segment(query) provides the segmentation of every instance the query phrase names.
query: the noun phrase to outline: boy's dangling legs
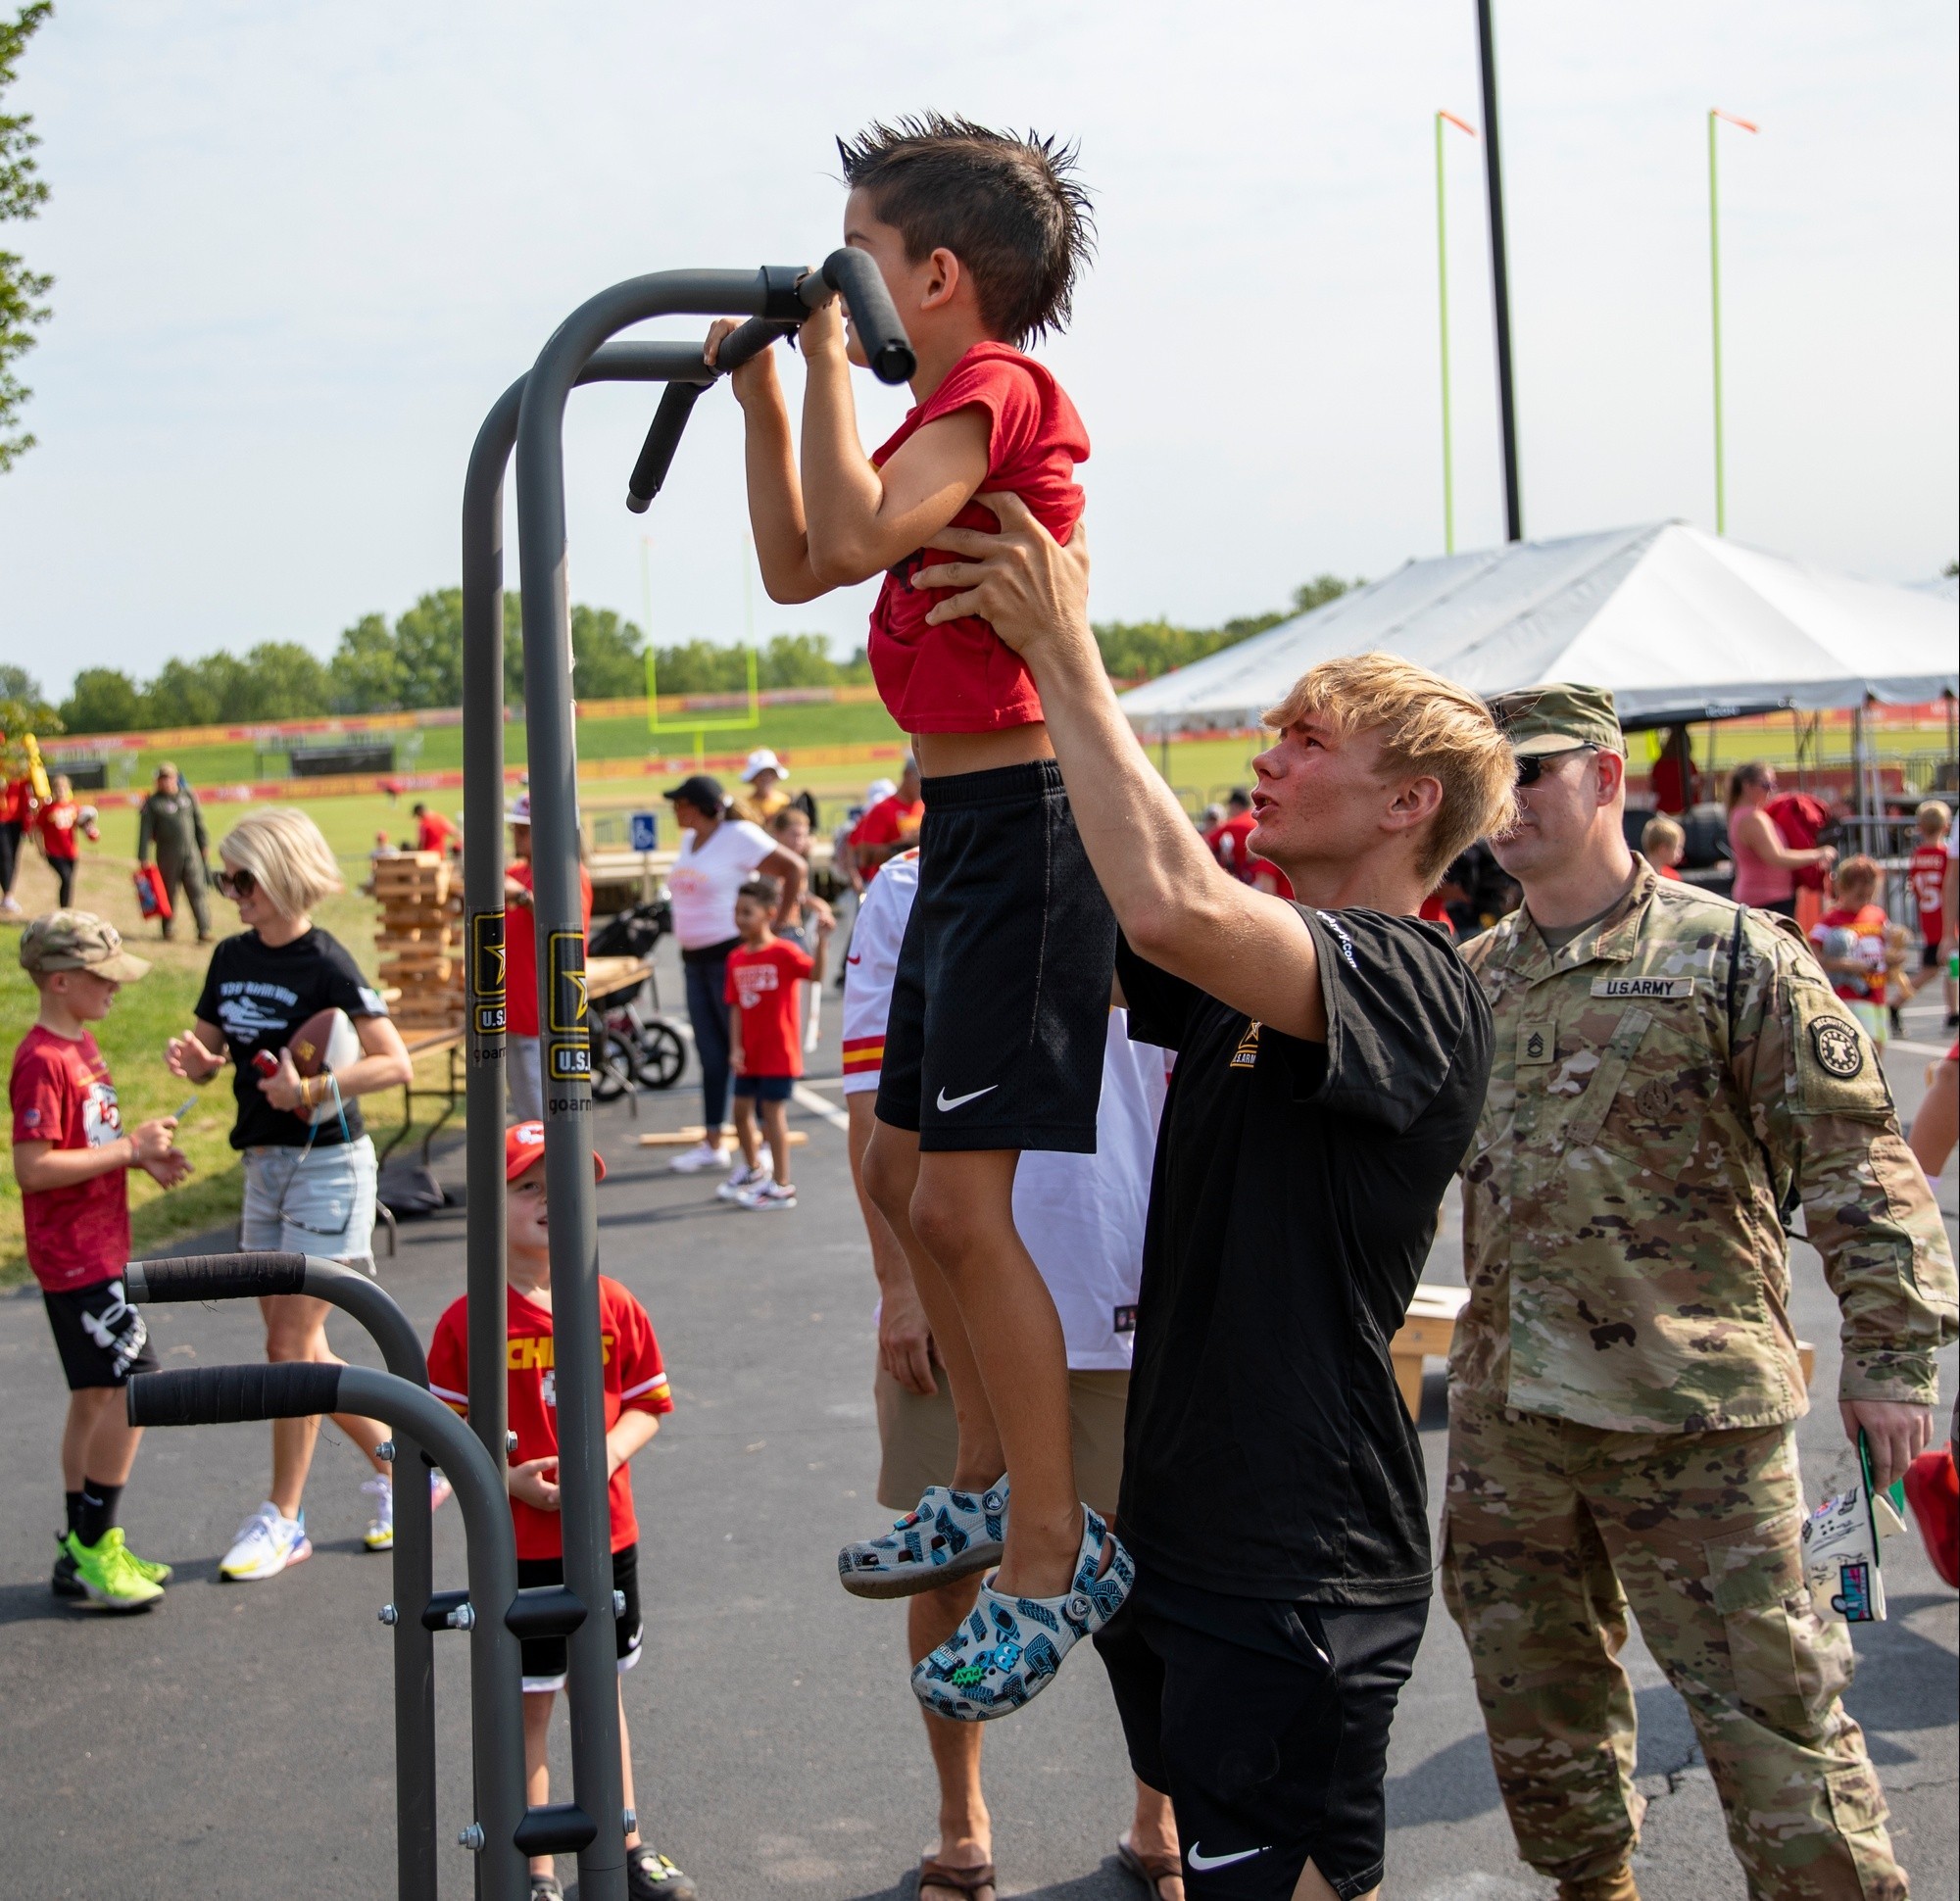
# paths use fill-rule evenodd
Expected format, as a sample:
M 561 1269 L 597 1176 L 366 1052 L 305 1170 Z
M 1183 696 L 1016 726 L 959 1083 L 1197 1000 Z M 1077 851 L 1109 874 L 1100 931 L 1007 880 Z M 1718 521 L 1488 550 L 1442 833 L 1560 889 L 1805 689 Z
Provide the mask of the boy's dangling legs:
M 1013 1222 L 1012 1194 L 1018 1149 L 924 1152 L 909 1212 L 912 1231 L 956 1307 L 1005 1462 L 1012 1497 L 1004 1557 L 993 1586 L 1005 1596 L 1056 1597 L 1070 1590 L 1084 1530 L 1072 1455 L 1066 1341 L 1051 1295 Z
M 917 1133 L 875 1120 L 863 1166 L 865 1188 L 904 1250 L 932 1337 L 933 1352 L 945 1373 L 958 1427 L 958 1452 L 951 1484 L 959 1490 L 979 1493 L 998 1484 L 1007 1468 L 1001 1435 L 960 1308 L 945 1276 L 912 1228 L 912 1208 L 921 1167 Z

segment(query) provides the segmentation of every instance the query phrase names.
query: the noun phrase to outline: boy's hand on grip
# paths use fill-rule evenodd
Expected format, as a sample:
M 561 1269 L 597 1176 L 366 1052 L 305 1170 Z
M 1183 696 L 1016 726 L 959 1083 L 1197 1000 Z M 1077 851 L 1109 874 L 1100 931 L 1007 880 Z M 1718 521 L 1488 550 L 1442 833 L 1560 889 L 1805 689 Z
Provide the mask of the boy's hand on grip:
M 774 347 L 770 346 L 761 350 L 728 373 L 728 381 L 738 403 L 746 408 L 753 397 L 767 391 L 776 381 Z M 742 326 L 742 318 L 716 318 L 709 331 L 704 347 L 704 361 L 710 368 L 717 366 L 720 347 L 725 340 Z
M 812 310 L 798 331 L 799 346 L 806 358 L 812 360 L 825 355 L 848 355 L 842 299 L 832 296 Z

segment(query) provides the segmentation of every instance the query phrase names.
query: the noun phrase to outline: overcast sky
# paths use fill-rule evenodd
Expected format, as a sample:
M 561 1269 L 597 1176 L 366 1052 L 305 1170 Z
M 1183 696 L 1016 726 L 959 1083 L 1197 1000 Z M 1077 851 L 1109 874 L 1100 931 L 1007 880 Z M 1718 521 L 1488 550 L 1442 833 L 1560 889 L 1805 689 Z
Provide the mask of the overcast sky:
M 928 105 L 1078 137 L 1102 233 L 1073 332 L 1045 352 L 1087 419 L 1097 616 L 1209 621 L 1277 605 L 1314 572 L 1374 575 L 1442 547 L 1432 117 L 1440 106 L 1481 124 L 1473 0 L 1195 6 L 1133 0 L 934 10 L 838 0 L 821 9 L 490 0 L 406 7 L 369 0 L 67 0 L 29 50 L 10 106 L 35 114 L 52 204 L 0 240 L 57 277 L 53 320 L 23 366 L 38 447 L 0 480 L 0 646 L 59 692 L 84 663 L 151 671 L 164 657 L 288 637 L 326 653 L 349 621 L 457 579 L 459 485 L 475 424 L 570 307 L 611 281 L 658 268 L 818 261 L 840 229 L 833 133 Z M 1544 537 L 1673 515 L 1713 526 L 1704 111 L 1715 104 L 1759 122 L 1761 136 L 1722 131 L 1730 533 L 1770 550 L 1889 580 L 1935 575 L 1956 548 L 1956 11 L 1949 0 L 1588 5 L 1498 0 L 1498 45 L 1527 534 Z M 644 518 L 620 501 L 651 397 L 617 388 L 577 394 L 569 433 L 572 594 L 642 619 L 642 535 L 648 533 L 656 639 L 822 629 L 842 651 L 862 639 L 866 590 L 780 609 L 748 585 L 738 415 L 724 390 L 701 403 L 668 490 Z M 1502 536 L 1480 147 L 1449 135 L 1458 547 Z M 859 375 L 859 422 L 875 444 L 905 404 Z

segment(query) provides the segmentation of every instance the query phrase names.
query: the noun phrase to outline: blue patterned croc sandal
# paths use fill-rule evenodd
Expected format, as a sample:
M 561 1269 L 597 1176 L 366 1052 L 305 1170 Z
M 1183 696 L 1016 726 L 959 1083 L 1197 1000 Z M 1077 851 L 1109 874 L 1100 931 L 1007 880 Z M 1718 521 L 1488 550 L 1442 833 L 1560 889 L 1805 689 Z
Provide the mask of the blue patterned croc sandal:
M 896 1523 L 890 1535 L 843 1546 L 838 1555 L 840 1579 L 846 1591 L 865 1598 L 886 1599 L 914 1595 L 997 1565 L 1003 1554 L 1009 1490 L 1005 1477 L 983 1493 L 936 1486 L 928 1487 L 915 1510 Z
M 949 1639 L 918 1664 L 910 1675 L 914 1694 L 929 1711 L 952 1720 L 975 1722 L 999 1718 L 1018 1709 L 1046 1687 L 1074 1644 L 1108 1624 L 1126 1599 L 1136 1575 L 1130 1555 L 1097 1513 L 1084 1504 L 1084 1533 L 1071 1592 L 1055 1598 L 1006 1597 L 983 1583 L 975 1608 Z M 1098 1575 L 1105 1536 L 1113 1549 L 1109 1567 Z

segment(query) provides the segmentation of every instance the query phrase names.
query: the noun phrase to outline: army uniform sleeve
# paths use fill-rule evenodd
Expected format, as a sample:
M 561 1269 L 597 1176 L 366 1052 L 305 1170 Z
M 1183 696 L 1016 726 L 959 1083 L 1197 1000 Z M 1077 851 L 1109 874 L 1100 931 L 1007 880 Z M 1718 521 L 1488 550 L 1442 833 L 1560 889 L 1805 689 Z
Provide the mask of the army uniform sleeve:
M 1938 1392 L 1934 1353 L 1955 1336 L 1956 1289 L 1954 1266 L 1940 1215 L 1921 1170 L 1903 1141 L 1887 1083 L 1873 1045 L 1799 943 L 1750 921 L 1733 1055 L 1782 1205 L 1797 1201 L 1842 1316 L 1840 1397 L 1933 1404 Z

